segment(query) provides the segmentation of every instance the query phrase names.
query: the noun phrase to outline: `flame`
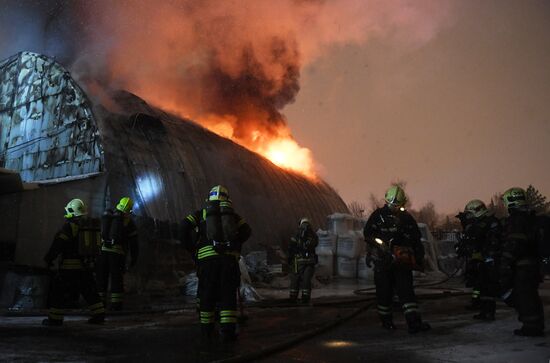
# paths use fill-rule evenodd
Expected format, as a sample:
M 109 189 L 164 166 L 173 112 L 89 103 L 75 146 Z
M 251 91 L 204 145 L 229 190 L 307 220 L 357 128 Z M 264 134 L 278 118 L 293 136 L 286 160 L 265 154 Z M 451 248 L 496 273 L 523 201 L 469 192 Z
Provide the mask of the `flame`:
M 275 131 L 264 131 L 256 129 L 249 132 L 246 138 L 240 138 L 235 135 L 235 131 L 232 125 L 236 123 L 235 116 L 230 116 L 220 117 L 214 116 L 210 116 L 205 118 L 199 118 L 198 122 L 214 133 L 227 138 L 263 156 L 279 167 L 299 173 L 313 180 L 317 179 L 317 175 L 315 169 L 315 163 L 311 151 L 307 148 L 300 146 L 292 136 L 287 126 L 283 125 L 278 126 Z
M 304 147 L 301 147 L 293 138 L 287 137 L 289 138 L 281 138 L 268 141 L 265 148 L 261 148 L 258 152 L 280 167 L 292 170 L 303 174 L 311 178 L 315 178 L 314 164 L 310 150 Z

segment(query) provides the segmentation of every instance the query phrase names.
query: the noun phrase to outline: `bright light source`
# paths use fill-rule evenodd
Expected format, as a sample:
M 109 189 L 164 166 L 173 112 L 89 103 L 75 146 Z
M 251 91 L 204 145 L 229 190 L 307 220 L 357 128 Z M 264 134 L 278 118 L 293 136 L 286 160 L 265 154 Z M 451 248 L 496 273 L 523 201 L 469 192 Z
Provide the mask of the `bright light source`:
M 161 190 L 161 183 L 160 179 L 157 175 L 151 174 L 146 174 L 136 178 L 137 190 L 139 196 L 141 196 L 142 200 L 146 202 L 152 199 L 158 195 Z
M 379 238 L 375 238 L 375 241 L 379 244 L 381 245 L 385 242 Z
M 328 341 L 324 343 L 325 346 L 331 348 L 340 348 L 349 347 L 355 345 L 355 343 L 347 341 L 343 341 L 335 340 L 333 341 Z
M 405 211 L 405 208 L 404 207 L 400 207 L 400 211 Z

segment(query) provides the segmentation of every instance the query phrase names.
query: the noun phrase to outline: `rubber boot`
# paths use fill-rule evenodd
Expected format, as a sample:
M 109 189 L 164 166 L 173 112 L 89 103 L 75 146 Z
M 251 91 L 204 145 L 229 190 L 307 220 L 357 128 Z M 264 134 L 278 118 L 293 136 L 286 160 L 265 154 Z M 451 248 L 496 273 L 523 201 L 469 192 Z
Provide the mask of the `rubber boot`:
M 405 315 L 406 320 L 408 325 L 408 330 L 409 334 L 415 334 L 419 332 L 422 332 L 427 331 L 431 329 L 431 325 L 426 322 L 423 322 L 419 314 L 415 312 L 412 312 Z
M 482 300 L 481 302 L 480 313 L 473 316 L 474 319 L 479 320 L 486 321 L 490 322 L 495 320 L 496 301 L 492 300 Z
M 464 308 L 467 310 L 472 311 L 480 310 L 481 308 L 481 299 L 479 298 L 472 298 L 471 301 L 470 305 L 468 305 Z
M 220 332 L 220 341 L 223 343 L 231 343 L 236 342 L 238 337 L 236 333 L 236 324 L 232 323 L 226 323 L 221 325 Z
M 380 315 L 380 317 L 382 325 L 383 328 L 392 331 L 396 329 L 396 328 L 393 322 L 393 317 L 390 315 Z
M 215 324 L 212 323 L 208 324 L 201 324 L 201 343 L 209 344 L 212 342 L 214 330 L 214 325 Z
M 298 295 L 298 291 L 296 290 L 291 290 L 289 294 L 289 299 L 290 303 L 296 303 L 297 301 Z
M 309 304 L 310 300 L 311 292 L 310 290 L 303 290 L 302 292 L 301 303 L 304 304 Z

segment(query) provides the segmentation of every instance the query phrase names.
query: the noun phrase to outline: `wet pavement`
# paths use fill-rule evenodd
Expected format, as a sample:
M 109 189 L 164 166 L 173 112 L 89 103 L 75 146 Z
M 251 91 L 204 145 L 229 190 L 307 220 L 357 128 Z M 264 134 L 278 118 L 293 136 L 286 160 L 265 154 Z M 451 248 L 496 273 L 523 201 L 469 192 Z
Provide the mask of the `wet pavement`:
M 313 306 L 289 307 L 285 304 L 274 304 L 270 307 L 252 307 L 247 310 L 248 322 L 241 330 L 238 344 L 226 345 L 216 342 L 206 345 L 200 343 L 196 313 L 193 308 L 157 313 L 146 313 L 112 316 L 106 324 L 99 326 L 86 324 L 87 316 L 68 316 L 63 327 L 45 327 L 40 325 L 42 316 L 20 317 L 0 317 L 0 361 L 14 362 L 205 362 L 232 359 L 236 361 L 250 361 L 251 354 L 257 354 L 278 345 L 283 346 L 291 340 L 301 340 L 305 333 L 320 330 L 329 324 L 356 312 L 367 303 L 364 296 L 352 295 L 352 289 L 366 287 L 345 281 L 339 289 L 346 289 L 348 294 L 318 294 L 325 296 L 315 301 Z M 472 313 L 463 309 L 469 300 L 469 296 L 450 296 L 448 292 L 456 292 L 456 283 L 450 283 L 444 288 L 430 288 L 418 289 L 425 317 L 432 325 L 432 331 L 414 336 L 408 335 L 402 314 L 396 312 L 397 331 L 388 332 L 381 329 L 375 312 L 371 307 L 349 320 L 286 350 L 267 356 L 265 362 L 499 362 L 550 362 L 550 338 L 531 338 L 515 337 L 511 331 L 519 326 L 514 311 L 500 304 L 495 322 L 483 323 L 471 319 Z M 546 308 L 546 317 L 550 316 L 550 284 L 547 280 L 542 291 Z M 335 305 L 330 303 L 336 299 L 342 302 Z

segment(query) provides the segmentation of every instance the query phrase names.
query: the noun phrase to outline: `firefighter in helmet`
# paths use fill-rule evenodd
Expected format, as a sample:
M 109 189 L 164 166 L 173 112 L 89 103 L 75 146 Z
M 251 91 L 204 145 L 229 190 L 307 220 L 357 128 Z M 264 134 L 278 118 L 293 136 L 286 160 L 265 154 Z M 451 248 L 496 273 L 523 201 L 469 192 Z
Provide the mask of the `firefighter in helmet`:
M 110 293 L 110 308 L 113 310 L 122 310 L 124 293 L 123 277 L 126 270 L 127 261 L 127 255 L 130 254 L 130 268 L 136 265 L 139 252 L 138 237 L 137 227 L 132 218 L 132 210 L 134 203 L 130 197 L 122 197 L 114 210 L 107 209 L 102 216 L 101 225 L 102 246 L 97 268 L 97 276 L 100 296 L 105 300 L 107 296 L 107 289 L 110 281 L 111 290 Z
M 81 199 L 73 199 L 66 206 L 65 222 L 61 228 L 55 235 L 53 242 L 44 259 L 49 269 L 53 265 L 53 261 L 59 257 L 59 270 L 53 281 L 50 297 L 50 307 L 48 318 L 43 320 L 42 324 L 50 326 L 62 326 L 64 317 L 64 310 L 67 304 L 66 295 L 82 295 L 87 303 L 92 315 L 88 322 L 94 324 L 103 323 L 105 318 L 105 310 L 97 291 L 94 279 L 91 260 L 83 254 L 80 246 L 90 242 L 91 234 L 84 232 L 83 226 L 87 213 L 86 207 Z
M 306 218 L 302 218 L 299 223 L 298 230 L 295 237 L 292 238 L 289 247 L 289 263 L 291 271 L 290 276 L 290 299 L 292 303 L 297 300 L 300 288 L 302 290 L 302 294 L 301 298 L 303 303 L 308 303 L 311 296 L 311 282 L 314 272 L 315 265 L 317 262 L 317 257 L 315 253 L 315 249 L 318 243 L 318 237 L 311 227 L 310 221 Z
M 469 255 L 471 259 L 475 261 L 477 273 L 473 282 L 472 306 L 479 309 L 480 313 L 474 316 L 475 319 L 490 321 L 495 320 L 496 298 L 499 292 L 498 277 L 498 272 L 496 264 L 500 253 L 502 232 L 500 221 L 492 214 L 481 200 L 475 199 L 467 203 L 464 210 L 461 214 L 460 218 L 463 225 L 463 236 L 459 244 L 459 250 L 466 250 L 471 252 Z
M 364 229 L 364 235 L 367 246 L 366 264 L 370 268 L 374 262 L 374 274 L 378 311 L 383 327 L 389 330 L 395 330 L 392 314 L 392 304 L 395 290 L 402 305 L 408 326 L 408 331 L 412 334 L 430 329 L 430 325 L 422 321 L 419 311 L 413 286 L 413 269 L 423 270 L 424 256 L 424 248 L 421 241 L 421 233 L 414 218 L 404 209 L 407 199 L 404 191 L 401 187 L 394 185 L 388 189 L 385 195 L 385 205 L 372 213 L 367 222 Z
M 518 320 L 523 324 L 521 328 L 514 330 L 514 334 L 521 336 L 544 336 L 544 311 L 538 291 L 538 286 L 541 280 L 540 269 L 540 255 L 539 251 L 537 217 L 534 212 L 530 211 L 525 190 L 515 187 L 507 190 L 502 197 L 509 214 L 504 223 L 502 252 L 500 260 L 500 278 L 502 298 L 513 305 L 518 313 Z
M 479 310 L 481 306 L 480 291 L 480 272 L 483 261 L 481 250 L 481 242 L 473 236 L 470 232 L 478 229 L 472 227 L 475 223 L 475 214 L 482 213 L 482 211 L 478 212 L 474 212 L 469 209 L 476 208 L 477 204 L 474 200 L 468 203 L 464 211 L 457 214 L 456 216 L 460 221 L 463 232 L 460 236 L 458 242 L 455 246 L 456 253 L 460 258 L 465 260 L 465 267 L 464 280 L 466 288 L 472 288 L 471 303 L 465 308 L 468 310 Z
M 182 224 L 181 236 L 183 245 L 193 255 L 197 265 L 197 273 L 199 280 L 198 292 L 200 325 L 203 342 L 208 343 L 213 338 L 216 308 L 219 308 L 220 326 L 220 335 L 222 342 L 231 342 L 236 340 L 237 306 L 236 296 L 240 281 L 240 271 L 238 262 L 242 245 L 250 236 L 251 230 L 249 226 L 234 210 L 227 189 L 218 184 L 211 189 L 204 208 L 186 216 Z

